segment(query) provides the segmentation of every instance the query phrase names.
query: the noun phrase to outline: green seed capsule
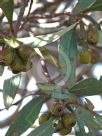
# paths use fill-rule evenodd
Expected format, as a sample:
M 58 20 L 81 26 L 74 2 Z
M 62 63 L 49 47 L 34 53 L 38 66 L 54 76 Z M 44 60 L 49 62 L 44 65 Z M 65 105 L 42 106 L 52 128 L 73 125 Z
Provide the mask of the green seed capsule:
M 72 127 L 66 128 L 62 127 L 64 128 L 60 129 L 59 134 L 62 135 L 66 135 L 70 133 L 71 133 L 72 129 Z
M 79 62 L 82 64 L 89 64 L 91 61 L 91 56 L 90 52 L 86 51 L 83 51 L 79 53 Z
M 62 120 L 58 121 L 59 122 L 54 124 L 55 132 L 61 131 L 59 130 L 63 128 L 63 125 L 61 121 Z
M 99 39 L 99 34 L 97 30 L 95 29 L 91 29 L 90 31 L 89 29 L 87 35 L 88 43 L 92 45 L 96 45 L 98 43 Z
M 49 112 L 46 112 L 39 117 L 39 124 L 41 124 L 47 121 L 47 119 L 48 121 L 51 115 L 52 114 L 48 111 Z
M 68 113 L 62 116 L 62 122 L 65 127 L 65 128 L 69 128 L 70 126 L 73 127 L 74 126 L 76 122 L 75 115 L 74 113 Z
M 50 110 L 53 115 L 57 116 L 61 116 L 63 114 L 64 110 L 64 105 L 58 102 L 54 102 L 51 106 Z
M 14 56 L 13 49 L 12 48 L 8 48 L 4 51 L 3 55 L 3 59 L 7 65 L 10 65 L 13 61 L 13 56 L 14 58 L 13 54 Z
M 14 62 L 13 60 L 13 62 L 10 66 L 13 73 L 16 74 L 20 72 L 22 72 L 22 71 L 24 67 L 20 59 L 16 58 Z
M 19 55 L 23 60 L 27 61 L 32 54 L 33 52 L 34 54 L 34 49 L 32 47 L 25 45 L 21 45 L 23 46 L 18 47 L 17 52 L 18 50 Z

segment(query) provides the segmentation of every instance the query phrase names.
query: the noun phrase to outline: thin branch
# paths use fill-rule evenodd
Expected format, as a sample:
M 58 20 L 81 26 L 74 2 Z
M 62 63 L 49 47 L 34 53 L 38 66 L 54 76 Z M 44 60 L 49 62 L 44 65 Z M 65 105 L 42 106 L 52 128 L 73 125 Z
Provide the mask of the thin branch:
M 16 38 L 17 34 L 17 33 L 21 24 L 21 20 L 22 21 L 25 9 L 28 4 L 29 0 L 22 0 L 22 4 L 18 17 L 17 21 L 14 27 L 14 32 Z
M 20 28 L 21 30 L 27 22 L 28 20 L 28 16 L 30 15 L 31 7 L 32 9 L 33 0 L 30 0 L 30 4 L 28 13 L 26 17 L 26 20 L 25 20 Z
M 12 106 L 16 106 L 22 102 L 26 97 L 34 95 L 42 95 L 44 93 L 42 92 L 40 90 L 36 92 L 29 93 L 24 96 L 19 100 L 11 105 L 10 108 Z M 0 109 L 0 111 L 6 110 L 6 108 L 2 108 L 4 109 Z
M 82 14 L 77 14 L 69 12 L 64 12 L 66 13 L 55 13 L 48 15 L 33 15 L 29 16 L 29 19 L 50 19 L 63 16 L 70 16 L 77 17 L 75 18 L 79 20 L 81 18 L 85 18 L 91 22 L 99 29 L 100 29 L 100 24 L 95 21 L 92 17 L 86 14 L 80 13 Z
M 51 78 L 49 73 L 47 67 L 46 63 L 44 59 L 41 59 L 41 64 L 44 76 L 47 78 L 48 82 L 51 82 Z

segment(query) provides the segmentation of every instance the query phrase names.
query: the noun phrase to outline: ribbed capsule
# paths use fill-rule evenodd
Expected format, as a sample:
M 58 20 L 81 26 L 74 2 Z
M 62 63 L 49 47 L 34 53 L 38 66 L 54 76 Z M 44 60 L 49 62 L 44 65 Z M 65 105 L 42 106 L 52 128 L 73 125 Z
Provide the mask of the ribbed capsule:
M 34 53 L 34 49 L 30 46 L 24 45 L 22 45 L 18 47 L 17 50 L 19 55 L 23 60 L 27 61 L 32 54 Z

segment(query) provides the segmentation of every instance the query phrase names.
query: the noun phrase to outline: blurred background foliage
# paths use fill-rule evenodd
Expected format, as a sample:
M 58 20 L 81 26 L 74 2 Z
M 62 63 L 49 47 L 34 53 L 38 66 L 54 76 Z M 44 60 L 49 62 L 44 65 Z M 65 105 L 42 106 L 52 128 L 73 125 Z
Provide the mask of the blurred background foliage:
M 23 106 L 29 102 L 32 98 L 31 94 L 38 93 L 38 88 L 36 83 L 41 83 L 48 82 L 50 79 L 60 86 L 63 86 L 65 82 L 64 83 L 65 77 L 60 73 L 63 72 L 59 70 L 58 49 L 58 45 L 59 39 L 65 32 L 66 28 L 76 22 L 75 21 L 76 17 L 70 14 L 73 10 L 73 12 L 78 13 L 82 10 L 86 10 L 86 14 L 85 15 L 82 20 L 82 30 L 80 33 L 80 29 L 77 28 L 76 33 L 76 37 L 78 40 L 78 52 L 82 49 L 83 44 L 82 37 L 84 29 L 83 26 L 83 21 L 85 26 L 85 32 L 88 33 L 87 29 L 95 27 L 98 31 L 99 39 L 94 47 L 93 41 L 89 41 L 89 46 L 92 51 L 93 59 L 91 64 L 82 64 L 83 60 L 78 61 L 76 69 L 76 81 L 81 81 L 79 80 L 85 79 L 89 77 L 94 77 L 99 79 L 102 74 L 102 34 L 101 30 L 102 24 L 102 14 L 101 9 L 102 11 L 101 5 L 97 7 L 93 6 L 92 10 L 90 7 L 84 9 L 86 4 L 90 4 L 90 1 L 86 1 L 86 2 L 80 5 L 83 5 L 80 9 L 76 4 L 79 1 L 75 0 L 35 0 L 27 2 L 23 17 L 20 26 L 16 26 L 19 24 L 19 20 L 17 23 L 18 16 L 22 14 L 18 14 L 23 11 L 24 5 L 23 7 L 24 0 L 15 0 L 13 5 L 11 1 L 10 5 L 2 6 L 1 3 L 0 16 L 0 44 L 1 44 L 0 48 L 2 52 L 2 46 L 4 43 L 14 48 L 18 47 L 22 43 L 26 45 L 30 45 L 33 47 L 42 47 L 34 52 L 39 55 L 32 55 L 33 64 L 32 68 L 27 71 L 22 73 L 22 77 L 20 74 L 16 76 L 12 84 L 11 81 L 7 82 L 9 78 L 10 78 L 14 75 L 8 67 L 4 67 L 0 66 L 1 73 L 0 82 L 0 90 L 1 88 L 0 97 L 1 100 L 0 105 L 1 112 L 0 113 L 0 129 L 1 127 L 0 134 L 3 136 L 8 129 L 8 127 L 12 122 L 16 116 L 16 114 Z M 101 105 L 102 101 L 101 94 L 93 96 L 86 97 L 92 102 L 95 107 L 94 111 L 102 115 L 102 107 Z M 45 58 L 47 62 L 47 66 L 49 75 L 48 77 L 43 74 L 44 70 L 47 72 L 42 66 L 43 62 L 40 59 Z M 46 111 L 49 108 L 53 101 L 53 99 L 43 106 L 41 112 L 42 113 Z M 15 83 L 18 88 L 14 89 L 12 95 L 13 100 L 11 99 L 7 99 L 7 95 L 12 93 L 10 93 Z M 21 136 L 26 136 L 34 126 Z M 101 130 L 96 133 L 101 136 Z M 11 82 L 11 87 L 7 89 L 7 87 Z M 12 102 L 16 103 L 10 107 Z M 74 129 L 71 134 L 74 136 Z M 3 15 L 2 9 L 5 13 Z M 4 88 L 4 95 L 2 91 Z M 3 75 L 1 74 L 4 69 Z M 9 15 L 7 7 L 9 9 Z M 11 17 L 13 12 L 13 18 Z M 14 10 L 12 9 L 14 5 Z M 87 13 L 87 11 L 92 11 Z M 15 28 L 13 31 L 13 26 Z M 47 48 L 44 46 L 46 44 Z M 16 90 L 17 94 L 15 96 Z M 9 110 L 5 109 L 5 105 L 7 109 Z M 1 40 L 4 38 L 4 41 Z M 5 83 L 5 86 L 2 85 Z M 62 30 L 64 30 L 62 34 Z M 12 36 L 13 34 L 13 38 L 11 38 Z M 63 39 L 61 42 L 63 43 Z M 34 125 L 38 125 L 37 123 Z M 18 136 L 17 134 L 14 135 Z M 101 2 L 100 0 L 97 0 Z M 99 11 L 96 10 L 99 9 Z M 71 40 L 74 41 L 74 39 Z M 8 90 L 8 92 L 5 91 Z M 5 101 L 2 100 L 5 99 Z M 53 134 L 56 135 L 58 134 Z M 22 11 L 21 10 L 22 7 Z

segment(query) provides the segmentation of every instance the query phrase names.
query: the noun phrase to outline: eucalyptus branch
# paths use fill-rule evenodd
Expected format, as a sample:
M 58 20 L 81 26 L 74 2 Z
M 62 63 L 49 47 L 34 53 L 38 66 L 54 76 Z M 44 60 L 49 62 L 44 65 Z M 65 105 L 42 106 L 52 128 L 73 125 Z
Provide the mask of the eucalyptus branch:
M 41 64 L 44 76 L 46 77 L 49 83 L 52 83 L 50 75 L 47 68 L 46 61 L 43 59 L 41 59 Z
M 58 17 L 68 16 L 72 16 L 76 18 L 76 20 L 78 20 L 82 18 L 85 18 L 91 22 L 99 29 L 100 29 L 100 24 L 95 21 L 92 17 L 86 14 L 82 13 L 78 14 L 70 12 L 65 12 L 63 13 L 55 13 L 48 15 L 33 15 L 29 16 L 29 19 L 50 19 Z M 25 20 L 25 19 L 24 18 L 24 20 Z
M 16 106 L 22 102 L 26 97 L 38 95 L 42 95 L 44 93 L 39 90 L 36 92 L 31 91 L 33 92 L 31 93 L 29 93 L 25 95 L 19 100 L 16 102 L 12 104 L 11 104 L 10 108 L 12 106 Z M 4 109 L 0 109 L 0 111 L 6 110 L 6 108 L 2 108 Z
M 28 13 L 26 17 L 26 20 L 25 20 L 20 28 L 21 30 L 27 22 L 28 21 L 28 17 L 30 14 L 31 9 L 33 4 L 33 0 L 30 0 L 30 4 Z
M 17 33 L 21 24 L 21 20 L 22 21 L 25 9 L 28 4 L 29 0 L 22 0 L 22 4 L 18 17 L 17 21 L 14 27 L 14 33 L 16 37 L 17 35 Z

